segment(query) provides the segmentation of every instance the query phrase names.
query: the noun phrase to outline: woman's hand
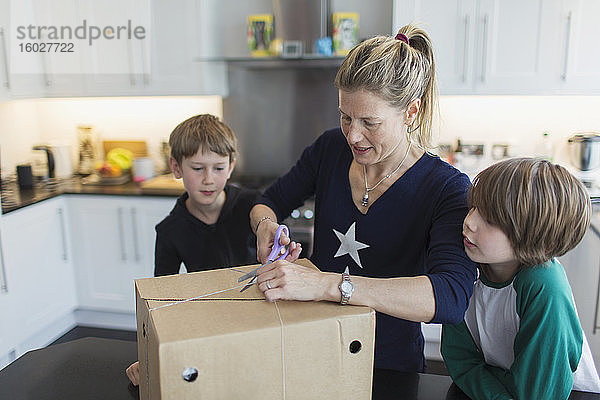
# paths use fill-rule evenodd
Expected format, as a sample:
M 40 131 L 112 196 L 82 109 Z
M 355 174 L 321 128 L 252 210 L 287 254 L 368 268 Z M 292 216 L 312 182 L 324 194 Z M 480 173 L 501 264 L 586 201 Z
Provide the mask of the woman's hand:
M 128 377 L 134 386 L 138 386 L 139 384 L 139 361 L 136 361 L 136 362 L 132 364 L 126 369 L 126 373 Z
M 324 273 L 311 268 L 292 263 L 286 260 L 281 260 L 265 266 L 257 271 L 257 284 L 259 289 L 265 294 L 265 298 L 269 301 L 279 300 L 322 301 L 320 300 L 339 301 L 341 296 L 337 286 L 341 279 L 339 274 Z
M 257 258 L 259 263 L 263 264 L 267 262 L 267 259 L 273 247 L 275 234 L 279 226 L 279 224 L 268 219 L 260 223 L 256 232 L 257 242 Z M 282 233 L 280 237 L 280 245 L 289 245 L 289 253 L 285 260 L 292 262 L 297 260 L 302 250 L 300 243 L 293 242 L 289 237 Z

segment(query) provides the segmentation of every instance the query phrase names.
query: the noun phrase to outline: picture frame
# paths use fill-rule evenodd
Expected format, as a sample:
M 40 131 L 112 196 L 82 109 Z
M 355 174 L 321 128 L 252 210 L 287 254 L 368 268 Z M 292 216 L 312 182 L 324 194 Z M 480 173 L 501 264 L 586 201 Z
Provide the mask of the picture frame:
M 270 56 L 269 47 L 273 38 L 273 15 L 268 14 L 247 15 L 247 40 L 250 53 L 254 57 L 265 57 Z
M 355 12 L 337 12 L 333 14 L 333 51 L 336 56 L 346 56 L 352 48 L 358 44 L 359 14 Z

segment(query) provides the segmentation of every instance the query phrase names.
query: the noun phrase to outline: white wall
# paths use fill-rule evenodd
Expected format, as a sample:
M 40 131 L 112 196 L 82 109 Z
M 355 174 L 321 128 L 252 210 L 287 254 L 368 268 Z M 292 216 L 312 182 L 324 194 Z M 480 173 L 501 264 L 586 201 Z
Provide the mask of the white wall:
M 169 134 L 178 123 L 191 116 L 201 113 L 212 113 L 222 118 L 222 100 L 217 96 L 197 97 L 138 97 L 51 99 L 21 100 L 0 103 L 0 143 L 2 175 L 14 175 L 16 165 L 42 153 L 30 151 L 32 145 L 45 142 L 71 143 L 74 160 L 76 156 L 77 134 L 76 127 L 80 124 L 91 124 L 102 139 L 142 139 L 148 142 L 151 155 L 158 159 L 159 141 L 168 139 Z M 512 145 L 514 154 L 532 155 L 544 132 L 549 132 L 556 149 L 556 160 L 566 160 L 566 139 L 576 132 L 585 131 L 600 131 L 600 96 L 445 96 L 440 99 L 440 118 L 434 126 L 440 143 L 454 143 L 458 137 L 465 143 L 484 143 L 488 154 L 492 144 L 499 143 Z
M 453 142 L 458 138 L 465 142 L 486 144 L 486 152 L 491 148 L 491 144 L 509 144 L 515 147 L 516 152 L 522 154 L 532 154 L 541 140 L 543 132 L 548 131 L 556 150 L 556 159 L 564 159 L 568 138 L 575 133 L 583 131 L 600 131 L 600 96 L 443 96 L 440 100 L 440 121 L 433 126 L 438 127 L 439 143 Z
M 39 159 L 43 154 L 31 151 L 31 145 L 45 143 L 65 143 L 71 145 L 74 166 L 77 166 L 77 126 L 81 124 L 92 125 L 100 140 L 145 140 L 148 144 L 150 155 L 160 162 L 159 149 L 160 142 L 167 139 L 177 124 L 190 117 L 202 113 L 210 113 L 222 118 L 222 99 L 218 96 L 197 96 L 193 97 L 132 97 L 53 99 L 18 100 L 0 103 L 0 144 L 2 176 L 15 175 L 15 166 L 21 163 Z

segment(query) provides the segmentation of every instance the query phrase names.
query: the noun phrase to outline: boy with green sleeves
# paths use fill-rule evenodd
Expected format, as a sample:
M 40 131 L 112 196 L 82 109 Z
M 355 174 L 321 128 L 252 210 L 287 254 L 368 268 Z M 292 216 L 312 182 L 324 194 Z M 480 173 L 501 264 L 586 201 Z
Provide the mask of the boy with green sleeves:
M 502 161 L 481 172 L 475 179 L 469 193 L 470 210 L 463 224 L 464 248 L 471 260 L 479 263 L 479 276 L 463 322 L 456 325 L 444 325 L 442 333 L 442 353 L 449 372 L 457 386 L 472 399 L 568 399 L 571 390 L 600 392 L 600 382 L 589 347 L 578 318 L 571 289 L 563 268 L 555 257 L 562 255 L 576 246 L 583 237 L 590 223 L 591 205 L 589 196 L 583 185 L 564 168 L 541 159 L 521 158 Z

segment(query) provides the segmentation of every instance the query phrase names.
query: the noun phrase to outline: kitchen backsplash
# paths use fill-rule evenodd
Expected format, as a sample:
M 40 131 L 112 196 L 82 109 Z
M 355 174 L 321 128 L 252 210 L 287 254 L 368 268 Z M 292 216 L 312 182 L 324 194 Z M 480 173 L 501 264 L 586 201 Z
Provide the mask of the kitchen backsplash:
M 150 155 L 158 161 L 157 166 L 162 167 L 160 156 L 160 142 L 167 139 L 173 128 L 184 119 L 200 113 L 212 113 L 222 117 L 222 99 L 218 96 L 192 96 L 188 97 L 131 97 L 16 100 L 0 103 L 0 143 L 2 175 L 14 175 L 16 165 L 30 160 L 36 155 L 31 150 L 32 145 L 42 143 L 66 143 L 72 146 L 73 162 L 76 167 L 77 126 L 81 124 L 92 125 L 100 139 L 147 140 Z M 567 140 L 574 132 L 589 131 L 600 131 L 600 96 L 443 96 L 440 100 L 440 115 L 434 127 L 438 143 L 455 145 L 457 138 L 464 144 L 484 144 L 484 163 L 492 162 L 491 149 L 494 144 L 504 144 L 509 146 L 511 155 L 536 155 L 540 148 L 544 132 L 548 132 L 555 151 L 555 160 L 567 161 Z M 276 174 L 286 171 L 272 171 Z

